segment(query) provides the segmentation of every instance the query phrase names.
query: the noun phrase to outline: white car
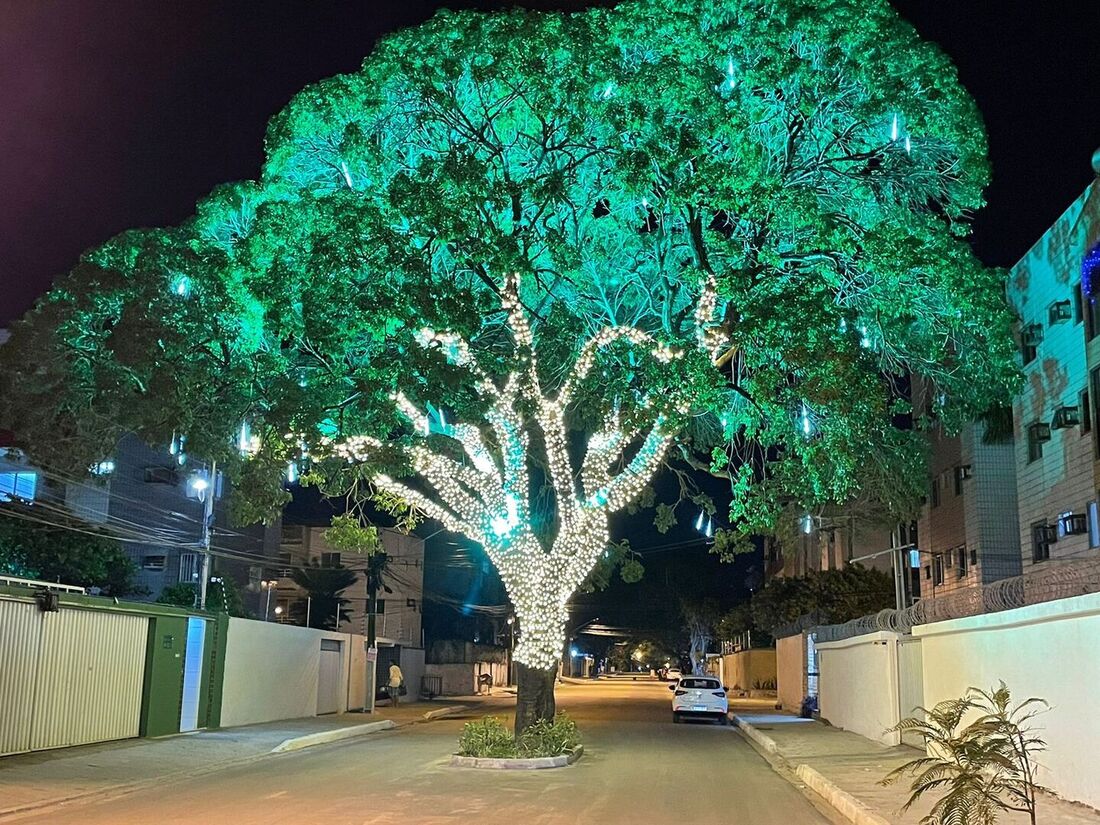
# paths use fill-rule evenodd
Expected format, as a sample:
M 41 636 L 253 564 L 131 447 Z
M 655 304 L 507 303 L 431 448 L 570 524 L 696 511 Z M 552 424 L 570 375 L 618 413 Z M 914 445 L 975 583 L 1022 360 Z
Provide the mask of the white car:
M 672 704 L 673 721 L 678 724 L 684 718 L 705 718 L 717 721 L 721 724 L 728 724 L 728 691 L 717 678 L 710 676 L 682 676 L 676 684 L 668 686 L 673 693 Z
M 681 678 L 682 674 L 679 668 L 670 668 L 666 673 L 664 678 L 668 681 L 675 683 Z

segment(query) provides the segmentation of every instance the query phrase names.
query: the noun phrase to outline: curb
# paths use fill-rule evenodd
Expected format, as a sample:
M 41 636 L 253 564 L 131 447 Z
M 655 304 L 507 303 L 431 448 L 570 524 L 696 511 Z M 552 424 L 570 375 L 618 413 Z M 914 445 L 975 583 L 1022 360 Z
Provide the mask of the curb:
M 543 757 L 519 759 L 515 758 L 487 758 L 452 755 L 450 762 L 451 767 L 505 770 L 534 770 L 558 768 L 565 767 L 574 763 L 583 756 L 583 745 L 578 745 L 570 754 L 551 757 Z
M 456 715 L 466 710 L 466 706 L 449 706 L 426 712 L 423 716 L 423 720 L 429 721 L 450 716 Z
M 334 729 L 292 738 L 283 741 L 269 752 L 271 754 L 295 751 L 317 745 L 340 741 L 398 727 L 393 720 L 382 720 L 375 722 Z
M 892 825 L 889 821 L 873 811 L 857 798 L 839 788 L 836 784 L 826 778 L 813 768 L 804 763 L 797 766 L 795 775 L 842 816 L 855 825 Z
M 734 723 L 752 743 L 776 764 L 783 766 L 787 770 L 779 772 L 789 778 L 792 768 L 794 776 L 835 812 L 853 825 L 891 825 L 890 821 L 877 813 L 856 797 L 842 789 L 806 763 L 791 764 L 780 750 L 776 741 L 740 717 L 733 715 Z
M 777 743 L 770 737 L 761 732 L 753 725 L 745 721 L 737 715 L 733 715 L 732 719 L 734 724 L 750 739 L 758 745 L 767 753 L 778 756 L 782 756 L 779 751 Z

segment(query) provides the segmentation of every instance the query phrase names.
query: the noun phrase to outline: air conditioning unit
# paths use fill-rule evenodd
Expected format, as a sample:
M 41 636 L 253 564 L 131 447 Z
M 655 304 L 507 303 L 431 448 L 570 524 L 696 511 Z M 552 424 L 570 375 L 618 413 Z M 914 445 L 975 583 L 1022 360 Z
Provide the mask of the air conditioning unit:
M 1053 325 L 1060 322 L 1070 320 L 1072 313 L 1071 302 L 1068 300 L 1052 303 L 1049 308 L 1049 324 Z
M 1050 441 L 1052 436 L 1051 425 L 1044 423 L 1038 422 L 1029 426 L 1029 439 L 1031 443 L 1044 443 Z
M 1055 409 L 1054 416 L 1051 425 L 1052 428 L 1057 429 L 1079 426 L 1081 422 L 1080 415 L 1080 408 L 1076 405 L 1070 406 L 1060 406 Z
M 175 485 L 179 483 L 179 478 L 175 468 L 162 466 L 149 466 L 144 468 L 144 481 L 147 483 L 157 483 Z
M 1023 345 L 1031 347 L 1036 347 L 1043 341 L 1043 327 L 1039 324 L 1032 324 L 1024 327 L 1021 332 L 1021 338 Z
M 1036 538 L 1048 544 L 1056 543 L 1058 539 L 1058 526 L 1044 524 L 1035 526 L 1034 531 Z
M 1058 531 L 1060 535 L 1082 535 L 1088 532 L 1087 516 L 1083 513 L 1078 514 L 1072 513 L 1060 515 L 1058 525 Z

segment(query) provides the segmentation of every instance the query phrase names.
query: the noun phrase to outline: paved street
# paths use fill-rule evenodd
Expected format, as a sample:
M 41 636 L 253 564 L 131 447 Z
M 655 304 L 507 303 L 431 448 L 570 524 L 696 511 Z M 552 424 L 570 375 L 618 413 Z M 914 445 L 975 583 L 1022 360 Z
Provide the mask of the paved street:
M 559 686 L 559 704 L 579 722 L 586 749 L 585 757 L 569 768 L 535 772 L 463 770 L 446 765 L 464 720 L 443 720 L 355 740 L 277 756 L 108 801 L 64 807 L 17 820 L 26 823 L 117 825 L 190 823 L 371 825 L 452 823 L 557 825 L 567 823 L 669 823 L 683 821 L 708 825 L 810 825 L 827 822 L 799 792 L 776 773 L 732 728 L 706 724 L 671 724 L 668 688 L 658 682 L 603 683 Z M 510 714 L 513 700 L 501 698 L 499 715 Z

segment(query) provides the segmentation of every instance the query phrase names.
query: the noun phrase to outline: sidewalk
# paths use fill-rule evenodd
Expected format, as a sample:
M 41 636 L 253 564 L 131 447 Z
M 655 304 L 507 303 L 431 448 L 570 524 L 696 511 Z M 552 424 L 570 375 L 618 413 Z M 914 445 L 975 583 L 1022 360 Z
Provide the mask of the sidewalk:
M 352 713 L 288 720 L 151 739 L 133 739 L 17 755 L 0 758 L 0 823 L 26 810 L 35 810 L 87 797 L 103 798 L 123 794 L 147 785 L 212 773 L 226 767 L 267 757 L 281 745 L 286 750 L 414 724 L 451 707 L 455 715 L 475 710 L 488 697 L 441 697 L 439 701 L 408 703 L 391 709 L 383 701 L 374 714 Z
M 799 782 L 812 789 L 846 819 L 858 825 L 917 825 L 930 809 L 936 797 L 920 801 L 904 814 L 898 813 L 908 797 L 908 782 L 883 787 L 879 782 L 888 772 L 922 754 L 917 749 L 906 746 L 886 747 L 853 733 L 828 726 L 819 722 L 777 713 L 763 713 L 757 708 L 734 708 L 734 720 L 746 737 L 772 761 Z M 1044 795 L 1039 800 L 1038 817 L 1046 825 L 1098 825 L 1100 814 L 1086 807 Z M 1006 813 L 998 819 L 999 825 L 1026 825 L 1029 821 L 1024 815 Z

